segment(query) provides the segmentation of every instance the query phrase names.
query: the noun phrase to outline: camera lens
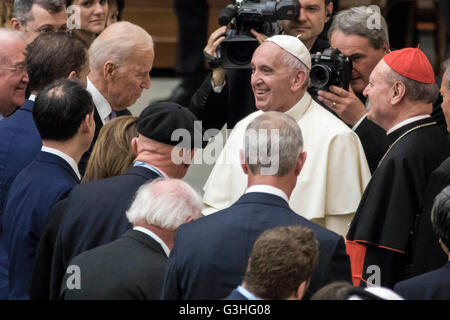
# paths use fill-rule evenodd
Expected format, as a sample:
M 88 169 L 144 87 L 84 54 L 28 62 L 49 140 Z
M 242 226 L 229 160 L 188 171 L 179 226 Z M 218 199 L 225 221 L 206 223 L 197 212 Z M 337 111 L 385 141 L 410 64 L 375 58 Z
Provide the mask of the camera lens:
M 247 43 L 239 42 L 232 45 L 231 44 L 228 48 L 227 54 L 230 61 L 231 62 L 236 65 L 242 65 L 240 66 L 246 65 L 250 63 L 254 52 L 256 50 L 257 44 L 253 43 Z
M 328 66 L 320 64 L 315 64 L 317 65 L 313 65 L 310 72 L 310 76 L 311 84 L 315 87 L 321 88 L 326 86 L 329 82 L 332 71 Z

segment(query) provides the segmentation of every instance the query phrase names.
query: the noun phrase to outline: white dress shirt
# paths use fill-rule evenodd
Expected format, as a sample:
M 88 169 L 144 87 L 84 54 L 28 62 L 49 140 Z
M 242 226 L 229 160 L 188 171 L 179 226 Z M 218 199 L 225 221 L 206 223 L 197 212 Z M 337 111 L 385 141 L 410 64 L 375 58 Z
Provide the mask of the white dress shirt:
M 105 124 L 111 119 L 109 117 L 111 113 L 112 109 L 109 103 L 104 97 L 97 89 L 89 79 L 89 77 L 87 77 L 87 86 L 86 90 L 91 94 L 94 103 L 98 113 L 104 125 Z
M 286 202 L 290 202 L 289 201 L 288 197 L 284 191 L 278 188 L 268 185 L 253 185 L 247 189 L 245 193 L 258 192 L 266 193 L 275 195 L 280 197 L 286 201 Z

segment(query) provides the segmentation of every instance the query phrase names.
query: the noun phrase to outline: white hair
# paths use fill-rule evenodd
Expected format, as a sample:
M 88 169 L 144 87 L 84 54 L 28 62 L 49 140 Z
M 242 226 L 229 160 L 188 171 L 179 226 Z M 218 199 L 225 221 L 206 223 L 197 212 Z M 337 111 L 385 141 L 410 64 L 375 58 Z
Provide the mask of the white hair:
M 195 219 L 201 217 L 201 211 L 202 201 L 199 195 L 190 185 L 183 181 L 178 179 L 157 179 L 140 187 L 136 193 L 135 199 L 126 213 L 128 220 L 132 223 L 144 222 L 150 224 L 169 230 L 175 230 L 189 218 Z
M 10 42 L 12 42 L 16 40 L 22 40 L 25 44 L 25 40 L 23 32 L 11 29 L 4 28 L 0 28 L 0 43 L 2 43 L 2 46 L 0 46 L 0 65 L 2 65 L 10 62 L 10 51 L 9 46 Z
M 107 28 L 94 40 L 89 49 L 90 67 L 95 71 L 100 71 L 108 60 L 118 65 L 123 64 L 138 51 L 145 51 L 152 50 L 154 46 L 152 38 L 143 28 L 129 22 L 117 22 Z

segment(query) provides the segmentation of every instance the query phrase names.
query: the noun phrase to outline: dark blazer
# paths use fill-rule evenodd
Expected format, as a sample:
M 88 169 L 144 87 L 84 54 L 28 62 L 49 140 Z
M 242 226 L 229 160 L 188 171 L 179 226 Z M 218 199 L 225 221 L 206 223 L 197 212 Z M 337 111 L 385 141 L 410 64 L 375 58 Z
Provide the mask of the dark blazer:
M 426 273 L 410 279 L 399 282 L 394 287 L 394 291 L 396 292 L 404 298 L 408 300 L 450 300 L 450 262 L 447 262 L 443 267 L 437 270 Z
M 248 300 L 245 296 L 240 293 L 237 289 L 235 289 L 223 300 Z
M 156 173 L 144 167 L 132 167 L 129 171 L 120 176 L 110 178 L 80 185 L 74 188 L 68 198 L 56 240 L 52 263 L 50 299 L 58 299 L 62 278 L 71 259 L 83 252 L 96 247 L 113 241 L 121 237 L 131 226 L 127 219 L 125 214 L 134 199 L 137 189 L 142 185 L 159 177 Z
M 314 232 L 320 247 L 319 263 L 312 277 L 307 297 L 323 286 L 333 281 L 340 280 L 351 281 L 349 258 L 345 251 L 344 239 L 337 234 L 318 225 L 300 216 L 290 209 L 287 202 L 277 196 L 265 193 L 249 193 L 243 195 L 237 202 L 230 207 L 182 226 L 177 230 L 174 247 L 169 258 L 168 268 L 163 291 L 162 299 L 222 299 L 228 296 L 230 292 L 240 284 L 245 273 L 248 259 L 255 240 L 264 231 L 278 226 L 295 225 L 301 225 L 309 228 Z
M 12 184 L 2 221 L 4 230 L 4 239 L 9 261 L 9 299 L 29 299 L 28 291 L 30 286 L 32 269 L 34 258 L 40 237 L 44 228 L 48 214 L 55 203 L 67 196 L 73 186 L 79 183 L 79 179 L 69 164 L 59 156 L 46 152 L 40 151 L 34 160 L 22 170 Z
M 61 298 L 68 300 L 141 300 L 159 300 L 167 261 L 167 256 L 160 244 L 143 232 L 135 230 L 128 230 L 123 237 L 111 243 L 87 251 L 75 257 L 69 264 L 79 266 L 81 275 L 80 281 L 81 289 L 69 289 L 66 284 L 72 273 L 66 273 L 62 283 Z
M 36 252 L 33 268 L 32 276 L 29 293 L 31 300 L 48 300 L 50 296 L 50 280 L 52 260 L 57 235 L 66 205 L 67 197 L 54 205 L 48 216 L 45 228 L 41 235 Z
M 23 106 L 18 109 L 10 116 L 0 121 L 0 221 L 2 218 L 8 193 L 11 185 L 14 179 L 22 169 L 28 165 L 36 156 L 42 145 L 41 139 L 34 122 L 32 113 L 34 102 L 31 100 L 26 100 Z M 8 296 L 8 261 L 2 238 L 2 227 L 0 223 L 0 299 L 6 299 Z
M 412 234 L 410 277 L 412 277 L 431 271 L 438 269 L 448 261 L 448 257 L 443 251 L 439 243 L 439 238 L 432 228 L 431 219 L 431 211 L 435 198 L 446 186 L 450 185 L 450 157 L 441 163 L 439 167 L 432 172 L 426 191 L 423 208 L 420 214 L 416 218 L 413 235 Z
M 78 166 L 79 170 L 81 176 L 84 176 L 85 170 L 86 172 L 87 164 L 89 159 L 96 141 L 98 137 L 100 131 L 103 126 L 103 123 L 100 117 L 96 108 L 94 108 L 94 117 L 95 125 L 96 125 L 93 139 L 89 148 L 83 155 L 80 161 Z M 125 110 L 117 111 L 117 116 L 131 115 L 131 112 L 127 109 L 123 109 Z

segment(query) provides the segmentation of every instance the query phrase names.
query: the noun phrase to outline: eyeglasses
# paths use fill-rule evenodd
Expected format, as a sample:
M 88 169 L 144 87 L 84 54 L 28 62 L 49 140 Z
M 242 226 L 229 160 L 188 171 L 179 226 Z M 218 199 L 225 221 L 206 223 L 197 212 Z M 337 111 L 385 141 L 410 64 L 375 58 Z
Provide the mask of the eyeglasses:
M 39 29 L 36 29 L 29 24 L 27 23 L 24 24 L 35 32 L 41 34 L 43 33 L 60 32 L 64 33 L 68 31 L 67 24 L 65 24 L 58 28 L 58 29 L 50 25 L 46 25 L 38 28 Z
M 14 72 L 15 73 L 27 72 L 27 69 L 25 65 L 19 65 L 21 66 L 13 67 L 0 67 L 0 70 L 9 70 Z

